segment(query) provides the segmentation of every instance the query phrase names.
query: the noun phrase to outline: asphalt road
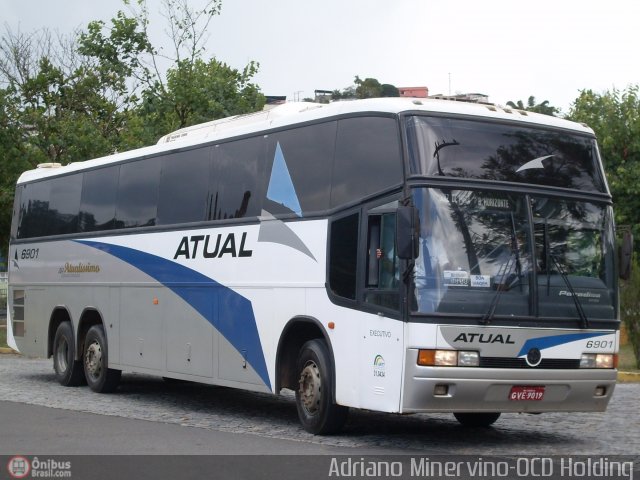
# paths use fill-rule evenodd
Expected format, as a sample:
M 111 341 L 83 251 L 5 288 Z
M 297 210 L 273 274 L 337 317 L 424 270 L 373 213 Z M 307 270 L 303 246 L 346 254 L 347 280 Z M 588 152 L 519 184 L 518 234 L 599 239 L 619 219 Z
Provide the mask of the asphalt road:
M 232 455 L 216 459 L 193 456 L 202 473 L 203 463 L 215 462 L 207 468 L 228 478 L 290 478 L 275 474 L 283 464 L 287 464 L 291 475 L 304 474 L 316 462 L 321 478 L 326 478 L 326 457 L 338 455 L 433 455 L 511 456 L 530 455 L 638 455 L 640 448 L 640 384 L 618 384 L 608 411 L 601 413 L 572 413 L 533 415 L 504 414 L 492 429 L 464 429 L 449 415 L 423 415 L 401 416 L 353 410 L 343 434 L 323 438 L 308 434 L 299 426 L 292 395 L 275 396 L 189 383 L 173 385 L 151 376 L 125 374 L 118 392 L 110 395 L 95 394 L 86 387 L 66 388 L 56 384 L 50 360 L 28 359 L 13 355 L 0 355 L 0 455 Z M 167 478 L 172 467 L 185 469 L 183 457 L 162 457 L 175 459 L 165 464 L 156 457 L 144 471 L 155 472 L 157 478 Z M 284 461 L 292 455 L 301 455 L 303 460 Z M 234 476 L 242 466 L 244 474 Z M 86 458 L 77 461 L 88 463 Z

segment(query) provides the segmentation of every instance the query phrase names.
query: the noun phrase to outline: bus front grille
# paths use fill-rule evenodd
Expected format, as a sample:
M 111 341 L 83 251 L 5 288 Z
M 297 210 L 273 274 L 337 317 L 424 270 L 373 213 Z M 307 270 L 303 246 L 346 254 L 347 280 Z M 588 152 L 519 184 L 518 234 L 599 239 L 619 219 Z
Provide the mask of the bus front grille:
M 479 366 L 483 368 L 497 368 L 520 369 L 534 368 L 539 369 L 580 369 L 580 359 L 542 359 L 539 365 L 532 367 L 527 364 L 525 358 L 495 357 L 481 357 Z

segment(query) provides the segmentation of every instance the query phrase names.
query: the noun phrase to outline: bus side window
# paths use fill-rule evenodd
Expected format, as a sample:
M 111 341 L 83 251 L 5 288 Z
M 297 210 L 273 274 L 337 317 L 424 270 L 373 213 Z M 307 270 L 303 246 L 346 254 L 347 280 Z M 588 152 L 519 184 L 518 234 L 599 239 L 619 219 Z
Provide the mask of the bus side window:
M 217 220 L 257 217 L 261 214 L 264 195 L 264 187 L 263 183 L 266 149 L 266 143 L 262 135 L 216 145 L 214 148 L 211 192 L 210 219 Z
M 395 288 L 398 286 L 399 274 L 399 268 L 395 245 L 395 229 L 396 223 L 395 212 L 382 215 L 381 221 L 380 254 L 380 263 L 379 288 Z
M 51 180 L 51 186 L 49 202 L 49 210 L 50 224 L 46 235 L 54 235 L 74 233 L 78 232 L 78 221 L 80 208 L 81 194 L 83 179 L 83 173 L 78 173 L 59 177 Z
M 373 215 L 369 217 L 368 229 L 367 264 L 367 274 L 366 287 L 378 287 L 380 283 L 381 267 L 381 260 L 384 255 L 383 249 L 381 247 L 381 215 Z
M 42 181 L 27 184 L 23 187 L 21 193 L 20 220 L 18 228 L 18 238 L 29 238 L 43 236 L 47 235 L 51 223 L 49 215 L 50 182 Z
M 162 167 L 159 190 L 158 211 L 157 225 L 167 225 L 202 221 L 206 219 L 209 182 L 211 166 L 211 147 L 201 147 L 167 155 L 162 158 Z
M 116 197 L 117 196 L 119 173 L 120 165 L 116 165 L 89 171 L 84 173 L 81 199 L 79 223 L 79 231 L 84 232 L 88 232 L 113 229 L 115 225 Z
M 399 309 L 399 264 L 395 246 L 396 214 L 391 212 L 387 213 L 369 215 L 367 230 L 367 270 L 365 288 L 365 302 L 393 309 Z
M 143 160 L 121 164 L 116 205 L 116 228 L 127 228 L 152 226 L 156 224 L 161 162 L 156 157 Z
M 335 153 L 332 177 L 331 208 L 359 201 L 368 196 L 401 185 L 403 178 L 402 159 L 397 122 L 394 118 L 380 117 L 357 117 L 338 120 Z
M 398 285 L 398 260 L 395 247 L 395 214 L 390 213 L 382 215 L 369 217 L 369 234 L 368 243 L 369 267 L 367 279 L 367 287 L 394 288 Z
M 267 188 L 264 209 L 276 216 L 294 214 L 292 206 L 298 201 L 301 212 L 295 212 L 300 217 L 327 211 L 330 205 L 331 179 L 331 167 L 334 155 L 337 120 L 269 134 L 266 178 L 269 183 Z M 284 169 L 277 169 L 277 160 L 284 164 Z M 287 199 L 296 199 L 289 203 Z
M 358 236 L 360 215 L 355 213 L 335 220 L 331 223 L 330 240 L 329 265 L 329 286 L 333 294 L 352 300 L 356 300 L 357 278 Z
M 11 225 L 10 232 L 10 239 L 15 240 L 18 235 L 18 228 L 20 211 L 21 199 L 20 201 L 21 196 L 24 186 L 17 186 L 15 192 L 13 209 Z

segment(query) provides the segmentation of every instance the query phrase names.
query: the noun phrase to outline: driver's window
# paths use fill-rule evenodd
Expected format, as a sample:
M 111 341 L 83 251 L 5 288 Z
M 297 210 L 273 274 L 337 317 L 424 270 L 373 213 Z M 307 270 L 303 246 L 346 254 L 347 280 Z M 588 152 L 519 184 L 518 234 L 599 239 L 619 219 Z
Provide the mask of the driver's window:
M 365 291 L 364 298 L 365 302 L 383 307 L 399 310 L 399 260 L 396 253 L 395 239 L 397 202 L 392 202 L 370 210 L 367 217 L 367 264 Z

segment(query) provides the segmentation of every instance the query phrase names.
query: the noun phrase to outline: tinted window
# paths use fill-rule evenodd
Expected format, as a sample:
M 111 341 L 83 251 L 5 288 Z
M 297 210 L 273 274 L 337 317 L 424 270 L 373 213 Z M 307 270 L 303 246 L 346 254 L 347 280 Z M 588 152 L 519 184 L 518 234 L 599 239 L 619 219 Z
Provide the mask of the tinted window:
M 158 206 L 158 225 L 164 225 L 178 223 L 204 221 L 207 204 L 210 169 L 210 159 L 211 147 L 206 148 L 200 148 L 168 155 L 162 159 L 162 168 Z
M 331 205 L 334 207 L 351 202 L 401 183 L 403 174 L 402 169 L 401 153 L 396 120 L 391 118 L 375 117 L 362 117 L 339 120 L 338 127 L 334 167 L 332 182 Z
M 358 247 L 358 235 L 359 215 L 356 213 L 332 222 L 331 227 L 330 239 L 329 282 L 330 288 L 333 293 L 339 296 L 355 300 L 356 296 L 357 263 Z
M 114 228 L 114 224 L 119 174 L 119 165 L 90 171 L 84 173 L 80 214 L 80 231 L 84 231 L 88 232 L 93 231 L 106 230 Z
M 116 215 L 116 228 L 127 228 L 156 225 L 157 203 L 161 161 L 158 157 L 145 160 L 128 163 L 120 166 L 120 171 Z
M 18 226 L 20 215 L 20 201 L 21 193 L 24 187 L 22 186 L 18 186 L 15 191 L 13 206 L 11 226 L 10 235 L 11 240 L 17 238 Z
M 484 179 L 537 184 L 592 191 L 605 191 L 604 181 L 600 172 L 597 148 L 594 138 L 559 131 L 529 128 L 524 126 L 466 120 L 428 117 L 412 117 L 407 120 L 407 130 L 410 170 L 415 174 Z
M 265 209 L 273 214 L 284 213 L 295 213 L 299 216 L 328 209 L 330 205 L 331 177 L 335 144 L 335 139 L 337 122 L 330 122 L 276 133 L 269 136 L 269 152 L 267 156 L 267 164 L 271 166 L 266 176 L 269 180 L 266 196 Z
M 55 178 L 51 180 L 49 208 L 49 214 L 51 218 L 50 230 L 46 234 L 51 235 L 74 233 L 78 231 L 78 220 L 83 174 L 77 174 Z
M 219 145 L 214 148 L 213 184 L 217 186 L 212 189 L 211 209 L 210 218 L 218 220 L 234 218 L 255 217 L 261 215 L 262 201 L 264 194 L 265 182 L 260 181 L 264 176 L 264 164 L 265 142 L 263 137 L 255 137 Z
M 50 217 L 48 213 L 49 209 L 50 182 L 44 181 L 27 184 L 23 187 L 20 208 L 20 221 L 18 229 L 18 238 L 27 238 L 41 236 L 50 229 Z
M 398 202 L 393 202 L 370 211 L 368 218 L 368 245 L 366 253 L 367 259 L 367 266 L 364 298 L 365 302 L 393 309 L 399 309 L 399 295 L 398 291 L 399 281 L 399 261 L 396 255 L 395 239 L 396 225 L 396 212 Z

